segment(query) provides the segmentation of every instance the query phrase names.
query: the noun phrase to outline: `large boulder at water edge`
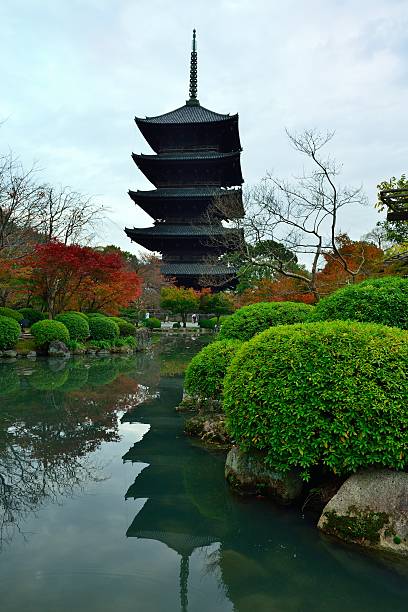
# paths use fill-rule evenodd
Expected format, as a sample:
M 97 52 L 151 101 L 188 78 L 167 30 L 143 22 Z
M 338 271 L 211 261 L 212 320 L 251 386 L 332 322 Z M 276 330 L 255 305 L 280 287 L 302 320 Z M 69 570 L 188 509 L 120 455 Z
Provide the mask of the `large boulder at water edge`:
M 302 492 L 303 482 L 298 474 L 292 471 L 287 473 L 283 473 L 274 471 L 265 464 L 263 456 L 249 453 L 241 451 L 238 447 L 234 446 L 229 452 L 227 456 L 225 468 L 225 476 L 230 485 L 239 492 L 251 494 L 261 494 L 270 497 L 283 504 L 289 504 L 299 498 Z
M 70 352 L 65 343 L 61 341 L 57 340 L 52 340 L 49 345 L 48 352 L 49 356 L 56 357 L 62 357 L 66 358 L 70 356 Z
M 325 507 L 319 521 L 318 526 L 323 532 L 337 537 L 343 540 L 386 552 L 391 552 L 408 558 L 408 473 L 383 469 L 362 471 L 351 476 L 341 487 L 337 493 Z

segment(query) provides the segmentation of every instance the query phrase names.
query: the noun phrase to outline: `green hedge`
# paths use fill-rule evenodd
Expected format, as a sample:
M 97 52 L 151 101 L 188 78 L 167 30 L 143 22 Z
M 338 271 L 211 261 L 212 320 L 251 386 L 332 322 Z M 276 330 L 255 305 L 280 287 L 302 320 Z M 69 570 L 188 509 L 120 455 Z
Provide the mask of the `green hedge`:
M 136 329 L 134 324 L 131 323 L 122 318 L 118 317 L 110 317 L 110 320 L 113 320 L 117 324 L 119 328 L 119 332 L 121 337 L 127 337 L 135 334 Z
M 0 350 L 5 350 L 14 348 L 18 340 L 21 331 L 19 323 L 13 318 L 8 317 L 4 316 L 0 316 Z
M 150 317 L 149 319 L 145 319 L 143 323 L 144 323 L 145 326 L 150 329 L 157 329 L 161 328 L 161 321 L 158 319 L 154 317 Z
M 119 337 L 119 327 L 114 321 L 107 317 L 101 316 L 94 316 L 89 318 L 89 323 L 90 335 L 93 340 L 112 340 Z
M 28 321 L 30 326 L 38 321 L 43 320 L 48 318 L 48 315 L 39 311 L 35 309 L 31 308 L 27 307 L 29 308 L 22 308 L 18 311 L 23 315 L 23 319 L 24 319 Z
M 69 332 L 70 339 L 82 342 L 86 340 L 90 336 L 90 331 L 88 322 L 83 316 L 78 313 L 71 312 L 57 315 L 55 320 L 63 323 L 67 328 Z
M 408 278 L 390 276 L 379 279 L 370 279 L 357 284 L 342 288 L 318 302 L 309 320 L 354 320 L 364 322 L 372 322 L 408 329 Z
M 0 307 L 0 316 L 8 317 L 20 322 L 23 320 L 23 315 L 20 311 L 14 310 L 10 308 L 4 307 Z
M 263 302 L 243 307 L 238 310 L 224 321 L 220 331 L 219 339 L 233 338 L 243 340 L 248 340 L 257 334 L 273 326 L 284 324 L 291 324 L 303 322 L 307 320 L 313 310 L 313 306 L 295 302 Z
M 224 406 L 227 416 L 229 433 L 242 448 L 264 451 L 268 462 L 276 470 L 287 471 L 294 467 L 301 468 L 306 479 L 314 466 L 323 466 L 338 474 L 346 474 L 367 466 L 384 466 L 402 470 L 408 463 L 407 450 L 408 413 L 406 406 L 408 394 L 408 332 L 375 324 L 336 321 L 301 324 L 271 328 L 243 345 L 227 372 L 224 388 Z
M 78 311 L 67 311 L 63 313 L 60 314 L 73 314 L 83 318 L 84 320 L 88 322 L 88 315 L 85 314 L 85 313 Z
M 67 344 L 70 339 L 69 332 L 66 326 L 62 322 L 54 320 L 43 320 L 37 322 L 31 326 L 31 333 L 34 337 L 35 342 L 37 347 L 46 349 L 51 341 L 61 341 L 66 344 Z
M 220 340 L 212 343 L 202 349 L 198 354 L 194 356 L 187 368 L 185 378 L 185 390 L 191 395 L 214 399 L 221 399 L 222 395 L 224 377 L 232 359 L 243 344 L 237 340 Z

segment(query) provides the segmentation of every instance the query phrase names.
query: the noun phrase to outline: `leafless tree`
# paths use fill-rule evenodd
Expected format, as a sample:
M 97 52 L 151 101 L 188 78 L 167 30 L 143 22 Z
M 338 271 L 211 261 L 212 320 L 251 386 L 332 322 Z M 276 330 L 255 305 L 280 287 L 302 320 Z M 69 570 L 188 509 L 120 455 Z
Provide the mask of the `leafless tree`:
M 38 171 L 33 167 L 26 171 L 19 160 L 11 153 L 0 155 L 0 257 L 14 257 L 26 254 L 33 244 L 44 241 L 57 240 L 66 244 L 73 243 L 89 243 L 95 235 L 96 228 L 106 209 L 91 198 L 83 195 L 67 187 L 56 188 L 38 180 Z
M 307 158 L 310 168 L 291 181 L 279 179 L 270 174 L 258 185 L 246 191 L 245 198 L 246 217 L 231 220 L 230 227 L 243 231 L 245 239 L 241 244 L 238 254 L 241 271 L 246 267 L 255 266 L 269 267 L 271 271 L 300 281 L 318 300 L 320 296 L 316 282 L 317 273 L 323 256 L 335 258 L 352 278 L 356 277 L 364 263 L 364 250 L 357 264 L 352 264 L 342 254 L 335 239 L 339 233 L 338 218 L 341 209 L 367 203 L 361 187 L 355 188 L 342 187 L 336 183 L 340 168 L 329 156 L 324 157 L 321 152 L 324 147 L 333 137 L 333 133 L 322 134 L 314 130 L 308 130 L 298 134 L 286 133 L 294 149 Z M 214 204 L 221 217 L 232 219 L 227 210 L 222 212 L 222 197 Z M 295 265 L 299 259 L 304 262 L 306 258 L 311 262 L 310 272 Z M 253 247 L 263 244 L 271 250 Z

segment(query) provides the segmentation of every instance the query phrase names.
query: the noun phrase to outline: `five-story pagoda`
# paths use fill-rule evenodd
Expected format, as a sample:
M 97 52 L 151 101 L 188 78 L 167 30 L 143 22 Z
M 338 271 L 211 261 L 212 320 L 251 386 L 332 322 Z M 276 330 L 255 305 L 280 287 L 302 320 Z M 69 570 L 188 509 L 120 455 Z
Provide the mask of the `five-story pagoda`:
M 240 187 L 243 181 L 240 164 L 241 148 L 238 127 L 238 115 L 220 114 L 202 107 L 197 97 L 197 59 L 196 34 L 194 29 L 191 55 L 189 100 L 180 108 L 156 117 L 135 118 L 135 122 L 155 155 L 131 154 L 134 162 L 156 189 L 145 191 L 129 191 L 130 198 L 155 220 L 153 227 L 125 229 L 126 234 L 135 242 L 152 251 L 159 251 L 162 255 L 161 272 L 166 276 L 175 278 L 178 285 L 189 287 L 211 286 L 215 289 L 234 285 L 235 269 L 219 261 L 220 255 L 237 249 L 237 242 L 242 239 L 241 233 L 234 229 L 224 227 L 221 222 L 243 217 L 242 193 Z

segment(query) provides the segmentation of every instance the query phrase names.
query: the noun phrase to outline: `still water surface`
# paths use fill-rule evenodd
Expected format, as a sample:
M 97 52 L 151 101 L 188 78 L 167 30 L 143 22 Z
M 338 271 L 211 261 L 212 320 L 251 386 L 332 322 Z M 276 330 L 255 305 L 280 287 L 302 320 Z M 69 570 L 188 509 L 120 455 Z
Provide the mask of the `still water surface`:
M 241 612 L 406 612 L 408 608 L 408 571 L 387 568 L 355 550 L 345 548 L 321 538 L 309 516 L 303 517 L 299 510 L 282 510 L 263 500 L 237 498 L 226 488 L 223 475 L 224 453 L 205 450 L 182 435 L 183 417 L 173 411 L 182 396 L 182 369 L 199 347 L 199 341 L 166 339 L 150 353 L 131 357 L 79 358 L 65 362 L 41 360 L 0 363 L 0 611 L 5 612 L 113 612 L 217 612 L 235 610 Z

